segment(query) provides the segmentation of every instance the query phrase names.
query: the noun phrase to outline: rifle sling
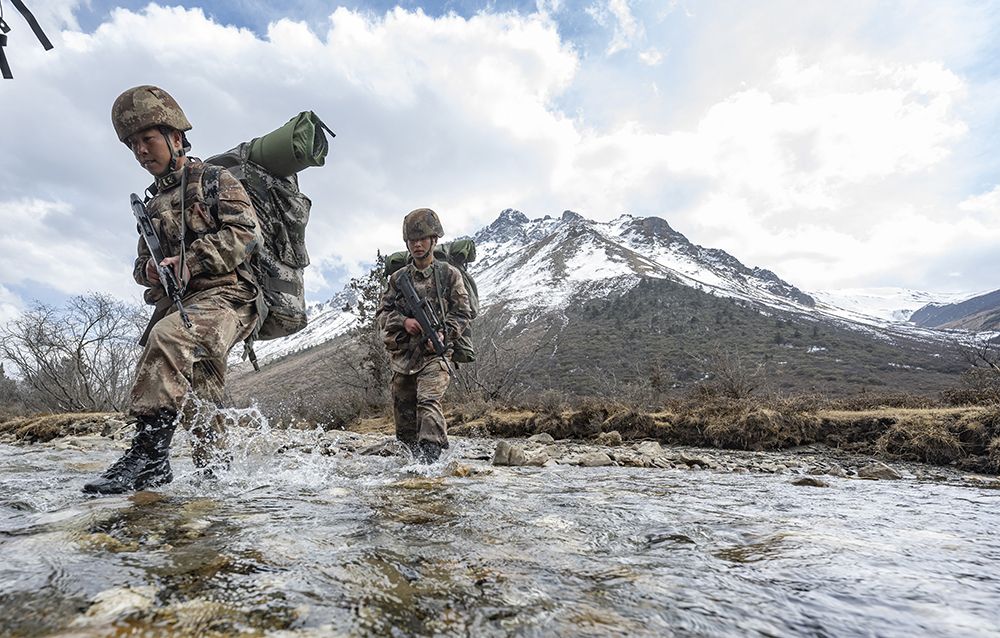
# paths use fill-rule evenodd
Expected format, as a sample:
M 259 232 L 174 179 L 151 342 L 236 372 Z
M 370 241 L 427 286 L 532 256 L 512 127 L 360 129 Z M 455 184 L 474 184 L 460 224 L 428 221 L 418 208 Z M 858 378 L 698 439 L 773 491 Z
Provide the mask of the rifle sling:
M 42 29 L 31 11 L 25 6 L 21 0 L 11 0 L 11 2 L 21 14 L 45 50 L 51 50 L 53 46 Z
M 11 70 L 4 51 L 4 46 L 0 43 L 0 72 L 2 72 L 2 77 L 5 79 L 13 79 L 12 71 Z M 1 37 L 6 38 L 6 36 L 0 36 Z

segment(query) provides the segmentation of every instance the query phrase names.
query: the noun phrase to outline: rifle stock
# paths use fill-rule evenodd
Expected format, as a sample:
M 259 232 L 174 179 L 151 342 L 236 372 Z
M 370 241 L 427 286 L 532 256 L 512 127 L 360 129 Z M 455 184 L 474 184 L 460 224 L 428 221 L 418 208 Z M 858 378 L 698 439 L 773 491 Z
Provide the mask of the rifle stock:
M 174 271 L 169 267 L 161 265 L 164 257 L 160 243 L 144 203 L 134 192 L 130 198 L 132 210 L 137 221 L 139 230 L 145 242 L 156 265 L 160 280 L 171 300 L 178 310 L 185 327 L 191 328 L 192 324 L 183 306 L 182 299 L 182 292 Z

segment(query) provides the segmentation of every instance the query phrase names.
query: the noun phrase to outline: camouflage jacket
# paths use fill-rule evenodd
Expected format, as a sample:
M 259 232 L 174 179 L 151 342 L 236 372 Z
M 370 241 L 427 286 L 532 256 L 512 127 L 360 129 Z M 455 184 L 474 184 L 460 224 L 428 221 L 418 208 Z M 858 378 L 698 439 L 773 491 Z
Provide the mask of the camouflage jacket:
M 457 269 L 446 262 L 436 260 L 426 269 L 420 270 L 411 262 L 391 275 L 377 316 L 384 344 L 390 356 L 392 371 L 404 374 L 415 374 L 436 356 L 432 348 L 427 348 L 427 335 L 411 335 L 404 330 L 404 319 L 413 317 L 397 287 L 400 276 L 405 272 L 410 273 L 417 295 L 428 300 L 438 320 L 444 323 L 442 331 L 450 358 L 452 345 L 467 327 L 471 319 L 469 299 L 461 274 Z
M 202 178 L 207 166 L 198 160 L 190 159 L 184 164 L 187 171 L 185 200 L 186 216 L 185 260 L 190 272 L 185 295 L 217 287 L 235 285 L 241 281 L 253 285 L 253 275 L 246 264 L 258 240 L 259 224 L 249 197 L 241 183 L 226 170 L 219 170 L 218 193 L 206 193 Z M 150 190 L 154 195 L 146 204 L 165 257 L 180 255 L 181 218 L 180 213 L 180 170 L 159 178 Z M 164 288 L 147 280 L 145 270 L 150 253 L 140 234 L 133 274 L 136 281 L 147 288 L 143 296 L 147 303 L 154 304 L 165 296 Z M 213 211 L 210 207 L 212 201 L 218 202 Z

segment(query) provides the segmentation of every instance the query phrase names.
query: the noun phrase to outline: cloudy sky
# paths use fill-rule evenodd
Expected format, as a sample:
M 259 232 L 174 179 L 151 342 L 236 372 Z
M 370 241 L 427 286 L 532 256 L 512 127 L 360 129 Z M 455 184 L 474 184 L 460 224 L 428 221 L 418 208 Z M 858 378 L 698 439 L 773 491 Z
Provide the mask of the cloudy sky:
M 129 275 L 136 237 L 127 198 L 150 181 L 110 128 L 109 108 L 120 91 L 140 83 L 161 85 L 176 97 L 193 123 L 193 155 L 208 156 L 278 127 L 299 110 L 315 110 L 338 134 L 325 167 L 305 170 L 300 183 L 315 203 L 307 240 L 314 263 L 306 276 L 311 301 L 329 298 L 379 250 L 400 250 L 400 217 L 413 208 L 427 205 L 441 212 L 449 236 L 472 233 L 509 207 L 535 218 L 569 209 L 601 221 L 627 214 L 661 216 L 696 243 L 725 249 L 748 265 L 767 267 L 805 290 L 899 285 L 937 292 L 1000 289 L 1000 2 L 813 0 L 702 1 L 630 0 L 446 2 L 190 1 L 167 5 L 118 0 L 26 0 L 56 47 L 45 53 L 9 3 L 2 3 L 12 29 L 7 54 L 16 79 L 0 83 L 0 319 L 35 299 L 53 302 L 90 290 L 138 299 Z

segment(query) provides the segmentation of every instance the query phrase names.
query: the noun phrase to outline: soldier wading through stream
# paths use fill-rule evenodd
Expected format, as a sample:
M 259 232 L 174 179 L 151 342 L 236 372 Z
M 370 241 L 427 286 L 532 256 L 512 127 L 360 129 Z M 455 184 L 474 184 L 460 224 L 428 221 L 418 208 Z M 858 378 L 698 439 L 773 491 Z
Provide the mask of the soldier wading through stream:
M 461 273 L 451 264 L 434 258 L 434 249 L 444 232 L 437 214 L 432 209 L 422 208 L 410 212 L 403 220 L 403 236 L 409 255 L 408 263 L 391 275 L 378 314 L 378 320 L 385 346 L 389 354 L 393 373 L 391 387 L 396 437 L 410 448 L 419 461 L 434 462 L 448 445 L 447 427 L 440 402 L 449 384 L 453 344 L 462 334 L 471 319 L 470 302 Z M 438 321 L 436 339 L 442 347 L 442 353 L 435 352 L 432 335 L 425 334 L 416 318 L 416 311 L 408 305 L 400 288 L 404 279 L 408 279 L 419 298 Z
M 154 86 L 139 86 L 123 92 L 112 106 L 112 121 L 119 140 L 129 147 L 139 164 L 155 177 L 146 206 L 164 255 L 161 265 L 174 270 L 188 323 L 166 294 L 158 268 L 141 236 L 132 276 L 145 288 L 145 301 L 156 306 L 145 335 L 131 395 L 130 417 L 135 420 L 135 434 L 126 453 L 97 479 L 84 485 L 84 493 L 112 494 L 150 488 L 170 482 L 173 477 L 169 462 L 170 443 L 189 391 L 214 405 L 221 401 L 229 349 L 252 333 L 258 318 L 258 288 L 247 263 L 257 244 L 258 222 L 249 198 L 241 183 L 229 173 L 186 156 L 191 147 L 185 133 L 193 128 L 178 104 L 168 93 Z M 204 467 L 210 459 L 212 446 L 221 444 L 220 418 L 214 417 L 207 423 L 191 424 L 195 465 Z M 218 181 L 201 179 L 210 170 L 218 171 Z M 206 193 L 204 184 L 218 184 L 218 192 Z

